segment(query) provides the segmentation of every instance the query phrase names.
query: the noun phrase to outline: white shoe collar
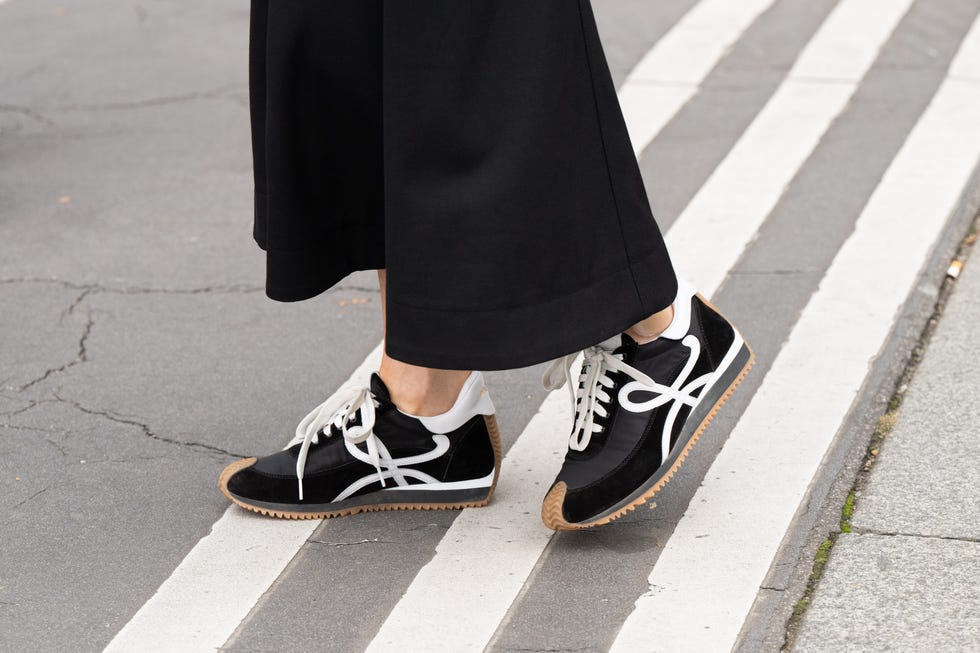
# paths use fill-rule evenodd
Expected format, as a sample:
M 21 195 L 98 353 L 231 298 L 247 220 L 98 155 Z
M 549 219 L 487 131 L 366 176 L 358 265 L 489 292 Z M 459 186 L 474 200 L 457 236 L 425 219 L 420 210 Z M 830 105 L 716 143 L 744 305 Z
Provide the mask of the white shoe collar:
M 692 285 L 685 281 L 679 279 L 677 295 L 672 305 L 674 310 L 674 315 L 671 323 L 659 337 L 674 340 L 680 340 L 684 338 L 690 330 L 691 312 L 692 299 L 695 295 L 697 291 Z

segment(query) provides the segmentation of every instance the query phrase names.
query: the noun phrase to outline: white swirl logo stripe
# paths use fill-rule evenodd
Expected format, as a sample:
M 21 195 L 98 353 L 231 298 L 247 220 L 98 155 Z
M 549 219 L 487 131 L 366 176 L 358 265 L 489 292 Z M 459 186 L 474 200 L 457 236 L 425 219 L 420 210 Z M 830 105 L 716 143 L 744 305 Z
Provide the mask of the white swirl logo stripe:
M 378 451 L 382 470 L 380 474 L 372 473 L 351 484 L 332 501 L 336 502 L 345 499 L 364 487 L 381 479 L 393 479 L 398 486 L 409 486 L 408 477 L 426 483 L 439 483 L 438 479 L 420 471 L 402 466 L 419 464 L 434 460 L 445 454 L 450 449 L 450 439 L 444 434 L 435 434 L 431 436 L 436 446 L 433 450 L 422 454 L 402 458 L 394 459 L 381 441 L 377 441 Z M 369 455 L 348 440 L 345 440 L 346 448 L 351 455 L 365 463 L 373 464 Z
M 650 411 L 669 402 L 673 402 L 668 410 L 662 433 L 662 461 L 666 460 L 669 454 L 672 431 L 678 414 L 683 404 L 694 408 L 701 398 L 692 394 L 707 384 L 712 376 L 710 372 L 686 383 L 700 356 L 701 343 L 694 335 L 688 335 L 681 341 L 690 351 L 689 357 L 680 373 L 670 386 L 654 382 L 653 386 L 635 381 L 625 384 L 619 392 L 618 399 L 621 406 L 630 412 L 639 413 Z M 635 392 L 651 393 L 657 395 L 645 401 L 635 402 L 630 399 L 630 395 Z

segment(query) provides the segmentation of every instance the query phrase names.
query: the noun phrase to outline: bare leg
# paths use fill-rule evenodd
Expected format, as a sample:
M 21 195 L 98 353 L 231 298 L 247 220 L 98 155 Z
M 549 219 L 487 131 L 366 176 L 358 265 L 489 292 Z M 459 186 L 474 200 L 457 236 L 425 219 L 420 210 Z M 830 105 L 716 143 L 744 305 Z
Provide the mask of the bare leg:
M 674 315 L 673 305 L 637 323 L 627 330 L 626 334 L 633 338 L 639 344 L 645 344 L 653 340 L 663 333 L 671 323 Z
M 393 403 L 401 410 L 417 416 L 430 416 L 444 413 L 451 409 L 471 371 L 442 370 L 411 365 L 391 358 L 384 352 L 379 373 L 390 393 Z M 386 278 L 386 270 L 378 270 L 383 316 L 385 318 Z

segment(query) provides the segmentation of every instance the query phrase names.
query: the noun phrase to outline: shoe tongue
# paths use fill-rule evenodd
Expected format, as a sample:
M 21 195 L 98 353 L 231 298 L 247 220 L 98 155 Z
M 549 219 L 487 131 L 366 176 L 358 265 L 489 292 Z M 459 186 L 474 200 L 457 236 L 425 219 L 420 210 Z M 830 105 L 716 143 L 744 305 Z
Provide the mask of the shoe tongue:
M 378 400 L 390 401 L 390 394 L 387 387 L 377 373 L 372 373 L 369 386 L 371 391 Z
M 632 359 L 639 346 L 633 338 L 625 333 L 621 333 L 621 345 L 615 349 L 613 353 L 616 354 L 624 354 L 624 359 L 628 361 Z

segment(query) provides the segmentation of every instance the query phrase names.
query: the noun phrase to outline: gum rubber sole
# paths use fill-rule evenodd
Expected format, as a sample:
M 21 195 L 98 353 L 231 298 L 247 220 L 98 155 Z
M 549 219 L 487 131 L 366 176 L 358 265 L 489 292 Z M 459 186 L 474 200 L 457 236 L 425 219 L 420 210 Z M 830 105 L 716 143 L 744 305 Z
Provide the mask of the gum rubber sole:
M 323 519 L 353 515 L 366 512 L 405 510 L 427 510 L 458 509 L 476 507 L 483 507 L 489 504 L 494 492 L 499 478 L 502 459 L 502 448 L 499 431 L 495 416 L 484 416 L 493 448 L 495 461 L 493 482 L 486 497 L 478 500 L 453 502 L 409 502 L 368 504 L 352 506 L 335 510 L 315 511 L 294 511 L 277 509 L 250 503 L 245 499 L 230 492 L 227 486 L 229 479 L 237 472 L 254 464 L 257 459 L 253 457 L 233 462 L 224 469 L 219 478 L 219 488 L 226 498 L 241 508 L 270 517 L 285 519 Z
M 686 459 L 691 450 L 712 420 L 750 371 L 755 361 L 755 356 L 748 344 L 744 343 L 743 347 L 748 351 L 749 357 L 735 378 L 717 400 L 683 448 L 666 473 L 647 489 L 624 505 L 610 513 L 586 522 L 568 522 L 563 516 L 563 505 L 568 486 L 563 482 L 559 482 L 549 491 L 542 504 L 541 518 L 545 525 L 552 530 L 582 530 L 607 524 L 634 510 L 654 497 L 670 480 Z M 698 294 L 700 299 L 717 313 L 722 314 Z

